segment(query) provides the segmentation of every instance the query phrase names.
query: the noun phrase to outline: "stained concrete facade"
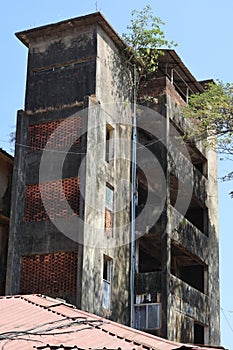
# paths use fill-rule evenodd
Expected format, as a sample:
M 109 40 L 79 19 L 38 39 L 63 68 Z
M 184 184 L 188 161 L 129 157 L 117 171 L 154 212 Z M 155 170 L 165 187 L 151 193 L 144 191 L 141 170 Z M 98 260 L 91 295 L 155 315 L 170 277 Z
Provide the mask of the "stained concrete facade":
M 189 121 L 182 116 L 182 108 L 186 102 L 187 87 L 192 91 L 201 93 L 203 89 L 202 84 L 197 82 L 184 67 L 182 62 L 173 50 L 167 50 L 161 58 L 157 74 L 142 89 L 140 98 L 143 103 L 146 93 L 154 102 L 149 106 L 163 115 L 165 120 L 163 128 L 164 134 L 157 138 L 140 131 L 138 137 L 145 146 L 158 158 L 166 179 L 166 199 L 162 213 L 155 225 L 147 229 L 145 220 L 144 227 L 139 226 L 139 235 L 144 229 L 145 234 L 137 240 L 137 256 L 135 293 L 138 297 L 144 295 L 152 302 L 161 302 L 162 314 L 161 329 L 156 333 L 168 338 L 184 342 L 209 344 L 214 345 L 219 344 L 220 340 L 219 323 L 219 283 L 218 228 L 217 155 L 214 150 L 206 149 L 201 142 L 190 140 L 185 144 L 183 136 L 192 127 Z M 146 183 L 144 178 L 139 173 L 138 180 L 138 189 L 142 196 L 138 209 L 140 213 L 145 206 L 144 199 L 152 191 Z M 139 126 L 145 131 L 146 123 L 140 121 Z M 189 193 L 190 198 L 185 209 L 183 206 Z M 175 69 L 179 72 L 175 78 L 175 73 Z
M 160 59 L 158 72 L 142 85 L 138 97 L 138 105 L 137 197 L 136 246 L 133 258 L 135 262 L 134 289 L 130 283 L 131 271 L 131 204 L 132 116 L 131 108 L 132 94 L 131 73 L 121 55 L 126 46 L 99 12 L 58 23 L 18 33 L 17 37 L 29 48 L 25 110 L 18 111 L 17 130 L 17 141 L 14 170 L 11 227 L 9 242 L 7 285 L 7 294 L 40 293 L 63 298 L 87 311 L 106 316 L 124 324 L 130 324 L 130 297 L 133 292 L 135 303 L 153 303 L 159 306 L 159 325 L 150 331 L 172 340 L 213 345 L 219 345 L 219 296 L 217 198 L 217 160 L 215 151 L 208 151 L 199 143 L 192 140 L 184 146 L 182 135 L 190 127 L 188 121 L 183 119 L 181 107 L 185 105 L 188 91 L 202 93 L 203 87 L 191 74 L 173 50 L 167 50 Z M 156 166 L 144 154 L 145 149 L 149 151 Z M 143 217 L 140 221 L 140 214 L 148 203 Z M 155 180 L 149 181 L 146 175 Z M 131 324 L 136 325 L 134 318 Z
M 10 211 L 11 191 L 11 187 L 13 168 L 13 157 L 2 149 L 0 149 L 0 294 L 3 295 L 5 294 L 6 270 L 7 264 L 7 257 L 8 243 L 9 233 Z
M 106 315 L 124 323 L 129 323 L 129 243 L 121 245 L 124 236 L 129 237 L 130 199 L 130 191 L 131 117 L 131 112 L 128 106 L 131 91 L 128 81 L 129 72 L 123 64 L 115 40 L 122 42 L 100 14 L 82 17 L 59 24 L 16 34 L 29 48 L 25 110 L 18 111 L 17 132 L 17 143 L 24 146 L 16 146 L 12 216 L 12 227 L 10 237 L 7 288 L 7 293 L 19 293 L 38 292 L 63 298 L 88 311 Z M 114 191 L 114 206 L 120 209 L 112 217 L 110 238 L 106 231 L 105 194 L 107 185 Z M 103 281 L 105 258 L 111 263 L 111 311 L 108 307 L 103 308 Z M 120 143 L 120 137 L 129 142 L 121 151 L 114 145 L 114 159 L 106 160 L 105 140 L 108 127 L 114 134 L 113 143 Z M 66 197 L 73 210 L 70 214 L 64 205 L 60 205 L 59 182 L 66 188 Z M 73 282 L 67 278 L 59 265 L 59 258 L 64 260 L 65 271 L 72 269 Z M 51 152 L 52 158 L 43 163 L 44 149 L 49 141 L 51 150 L 47 152 L 48 158 Z M 47 216 L 44 206 L 47 197 L 51 210 Z M 43 186 L 46 193 L 42 203 L 40 191 Z M 127 225 L 123 231 L 115 230 L 120 224 Z M 55 129 L 60 127 L 61 131 L 54 136 Z M 126 183 L 119 186 L 122 177 Z M 73 266 L 69 266 L 71 258 Z

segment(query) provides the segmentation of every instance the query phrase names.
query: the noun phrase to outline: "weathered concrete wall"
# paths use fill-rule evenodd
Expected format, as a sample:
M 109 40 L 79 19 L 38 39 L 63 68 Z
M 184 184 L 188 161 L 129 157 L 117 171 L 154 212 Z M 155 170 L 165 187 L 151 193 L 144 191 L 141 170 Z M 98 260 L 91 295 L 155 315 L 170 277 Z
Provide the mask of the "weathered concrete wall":
M 177 149 L 172 149 L 172 148 L 169 150 L 170 154 L 170 170 L 173 174 L 178 176 L 182 173 L 182 179 L 179 179 L 185 184 L 190 184 L 190 186 L 192 186 L 194 196 L 202 203 L 205 204 L 205 202 L 207 198 L 207 183 L 206 179 L 201 173 L 198 169 L 196 169 L 194 165 L 192 166 L 193 176 L 193 183 L 189 183 L 190 175 L 190 166 L 191 159 L 186 157 L 181 152 L 177 152 Z M 181 138 L 180 142 L 183 144 L 183 140 Z M 188 153 L 188 148 L 187 151 Z
M 136 273 L 135 276 L 135 295 L 145 294 L 150 293 L 151 295 L 151 301 L 153 302 L 157 302 L 157 293 L 161 293 L 161 272 L 149 272 L 147 273 Z
M 118 51 L 113 43 L 100 27 L 98 28 L 97 43 L 96 100 L 90 100 L 88 115 L 88 125 L 86 171 L 85 213 L 84 234 L 83 263 L 82 308 L 100 315 L 104 315 L 122 323 L 129 324 L 129 316 L 130 308 L 128 303 L 130 294 L 129 279 L 130 268 L 129 264 L 130 260 L 129 240 L 130 234 L 130 181 L 131 133 L 131 120 L 130 107 L 126 103 L 130 96 L 130 86 L 126 81 L 127 77 L 125 68 L 122 64 Z M 110 311 L 102 308 L 103 272 L 103 255 L 109 256 L 112 260 L 111 297 Z M 105 194 L 106 183 L 114 188 L 114 220 L 112 237 L 107 238 L 104 228 Z M 112 126 L 114 130 L 114 159 L 109 162 L 105 162 L 105 133 L 107 124 Z
M 180 315 L 177 314 L 177 308 L 175 295 L 172 291 L 168 299 L 168 330 L 169 338 L 180 341 L 194 341 L 194 325 L 190 317 L 209 329 L 205 336 L 205 343 L 211 345 L 219 345 L 220 340 L 219 319 L 219 267 L 218 244 L 218 219 L 217 208 L 218 204 L 217 183 L 217 156 L 214 150 L 206 150 L 201 142 L 194 142 L 189 151 L 194 147 L 207 162 L 207 173 L 205 178 L 193 165 L 193 173 L 194 177 L 193 192 L 196 197 L 208 211 L 206 227 L 209 229 L 203 234 L 190 223 L 187 220 L 177 217 L 178 212 L 172 209 L 170 214 L 171 220 L 181 220 L 175 231 L 169 233 L 170 237 L 179 243 L 180 245 L 200 259 L 208 266 L 208 272 L 205 274 L 206 284 L 205 294 L 203 298 L 199 298 L 201 293 L 197 291 L 198 299 L 189 293 L 184 292 L 183 289 L 184 284 L 177 281 L 177 290 L 183 291 L 178 299 L 183 301 L 179 301 Z M 167 111 L 169 118 L 178 125 L 181 131 L 190 128 L 190 122 L 184 119 L 179 107 L 170 96 L 167 96 Z M 179 332 L 175 335 L 174 331 L 177 320 L 182 323 L 184 331 Z M 180 164 L 175 155 L 172 155 L 181 168 L 185 168 L 185 163 L 184 159 Z M 174 277 L 169 277 L 170 283 L 174 284 Z M 186 314 L 184 320 L 181 322 L 182 313 Z M 170 222 L 171 228 L 175 222 Z M 184 157 L 179 155 L 182 159 Z
M 171 220 L 171 226 L 177 228 L 171 232 L 171 238 L 179 245 L 185 248 L 187 251 L 196 256 L 206 264 L 208 264 L 209 246 L 208 237 L 199 230 L 190 222 L 181 215 L 174 207 L 170 206 L 169 208 Z
M 32 220 L 25 214 L 28 185 L 37 190 L 39 179 L 39 171 L 43 150 L 50 135 L 62 121 L 75 114 L 79 118 L 80 111 L 83 107 L 83 100 L 86 94 L 93 94 L 95 90 L 96 41 L 95 26 L 87 28 L 72 29 L 59 34 L 52 34 L 48 31 L 47 35 L 31 40 L 29 47 L 27 84 L 25 108 L 27 112 L 19 111 L 17 130 L 17 143 L 25 147 L 16 146 L 16 154 L 13 185 L 14 190 L 13 195 L 12 215 L 9 248 L 7 294 L 16 294 L 20 292 L 21 256 L 79 250 L 79 244 L 62 233 L 44 214 L 38 211 L 44 211 L 43 206 L 38 199 L 34 198 L 36 202 L 28 207 L 37 212 Z M 84 157 L 86 150 L 86 135 L 82 135 L 81 141 L 76 144 L 74 138 L 76 128 L 82 134 L 82 127 L 71 123 L 70 129 L 64 130 L 51 142 L 53 155 L 53 161 L 47 165 L 47 179 L 55 182 L 61 179 L 79 179 L 79 167 Z M 69 301 L 80 305 L 80 261 L 83 257 L 79 251 L 78 258 L 78 268 L 79 274 L 78 278 L 77 295 L 72 297 Z M 63 212 L 61 208 L 57 216 L 61 222 L 64 221 L 68 227 L 72 224 Z M 60 163 L 70 140 L 70 151 L 65 158 L 61 173 L 59 171 Z M 79 196 L 79 215 L 81 218 L 84 212 L 82 196 Z M 75 203 L 72 193 L 72 189 L 68 189 L 68 197 Z M 82 232 L 78 231 L 76 235 L 82 237 Z M 54 198 L 54 207 L 59 205 Z M 67 297 L 64 293 L 59 297 Z
M 129 237 L 130 176 L 131 128 L 127 124 L 131 123 L 131 116 L 129 106 L 123 103 L 129 100 L 130 93 L 129 86 L 125 86 L 126 76 L 115 46 L 105 33 L 98 26 L 98 37 L 96 33 L 97 27 L 93 25 L 86 28 L 73 29 L 62 34 L 44 37 L 31 40 L 29 47 L 29 55 L 25 112 L 19 112 L 17 139 L 17 144 L 24 144 L 26 148 L 17 148 L 14 181 L 15 188 L 9 253 L 8 293 L 20 293 L 20 283 L 21 256 L 78 250 L 78 270 L 77 293 L 75 303 L 85 309 L 102 315 L 106 312 L 102 308 L 103 254 L 113 258 L 111 292 L 112 298 L 109 316 L 124 323 L 129 323 L 128 301 L 129 297 Z M 63 164 L 62 178 L 73 178 L 78 176 L 80 180 L 80 201 L 79 216 L 82 221 L 85 213 L 85 229 L 77 233 L 79 238 L 78 243 L 62 234 L 48 218 L 40 213 L 31 215 L 26 213 L 27 205 L 25 201 L 28 186 L 37 191 L 37 185 L 39 181 L 39 170 L 46 138 L 50 134 L 45 130 L 54 128 L 54 124 L 64 120 L 74 113 L 80 114 L 80 108 L 84 108 L 82 115 L 82 140 L 67 156 Z M 104 211 L 106 182 L 114 187 L 115 200 L 114 204 L 118 210 L 114 214 L 115 246 L 104 238 Z M 115 151 L 114 160 L 108 163 L 105 160 L 106 123 L 114 127 Z M 60 179 L 58 175 L 60 156 L 63 150 L 61 141 L 61 146 L 52 144 L 54 158 L 47 170 L 49 180 L 56 181 Z M 94 243 L 102 241 L 101 233 L 105 240 L 102 246 L 95 248 L 88 240 L 94 237 Z M 113 105 L 104 106 L 108 102 L 120 102 L 117 107 Z M 84 98 L 97 92 L 97 98 Z M 61 217 L 69 228 L 69 219 Z M 93 110 L 85 110 L 86 107 L 93 107 Z M 123 225 L 122 231 L 116 228 Z M 84 134 L 87 125 L 88 133 Z M 39 204 L 40 211 L 44 208 Z M 94 207 L 91 205 L 94 197 Z M 119 284 L 125 287 L 119 289 Z M 99 111 L 98 106 L 104 107 Z M 126 139 L 129 143 L 125 146 Z M 43 220 L 37 218 L 43 216 Z
M 129 304 L 130 290 L 129 278 L 130 274 L 130 199 L 131 119 L 130 100 L 132 89 L 130 76 L 116 46 L 113 42 L 98 24 L 75 28 L 71 26 L 62 33 L 38 36 L 30 39 L 26 98 L 25 107 L 26 112 L 20 111 L 18 116 L 17 143 L 27 147 L 16 147 L 16 161 L 14 170 L 12 216 L 10 232 L 7 286 L 7 293 L 20 293 L 21 255 L 78 250 L 77 285 L 76 304 L 85 310 L 109 317 L 116 321 L 128 324 L 130 308 Z M 172 221 L 169 209 L 170 204 L 171 164 L 167 153 L 169 132 L 169 120 L 173 121 L 182 131 L 190 125 L 182 116 L 180 108 L 185 103 L 166 77 L 151 81 L 147 93 L 151 98 L 147 105 L 165 116 L 162 122 L 163 139 L 165 146 L 161 151 L 160 162 L 168 185 L 163 189 L 166 193 L 165 213 L 161 227 L 161 278 L 162 316 L 163 322 L 162 335 L 172 340 L 193 341 L 194 331 L 194 319 L 210 329 L 209 341 L 212 345 L 219 343 L 218 248 L 216 202 L 217 198 L 216 185 L 216 156 L 206 152 L 201 143 L 194 143 L 196 153 L 209 161 L 207 181 L 194 167 L 194 193 L 198 200 L 209 209 L 209 237 L 202 235 L 186 222 L 187 238 L 183 226 L 180 231 L 172 232 Z M 40 147 L 30 150 L 30 132 L 31 128 L 65 119 L 73 113 L 80 113 L 80 107 L 87 108 L 83 115 L 83 131 L 87 126 L 87 132 L 75 149 L 76 153 L 68 155 L 64 163 L 62 178 L 79 178 L 81 198 L 79 208 L 79 215 L 84 224 L 77 233 L 78 243 L 62 234 L 50 220 L 25 220 L 25 199 L 27 186 L 39 184 L 39 166 L 42 154 Z M 171 275 L 171 248 L 172 240 L 178 242 L 183 248 L 195 255 L 207 264 L 209 269 L 207 294 L 203 294 Z M 105 310 L 102 305 L 103 285 L 104 255 L 112 259 L 111 294 L 111 310 Z M 105 197 L 106 183 L 114 188 L 114 202 L 113 229 L 112 236 L 107 236 L 104 228 L 105 222 Z M 114 131 L 114 159 L 106 162 L 106 125 L 110 125 Z M 60 179 L 57 175 L 57 162 L 49 164 L 48 172 L 54 182 Z M 154 288 L 154 281 L 148 280 L 146 288 Z M 180 156 L 181 168 L 186 168 L 185 160 Z M 68 226 L 70 221 L 61 217 Z
M 20 292 L 20 263 L 22 240 L 21 241 L 22 227 L 22 222 L 24 213 L 25 195 L 25 163 L 24 161 L 26 152 L 26 148 L 20 145 L 27 145 L 28 118 L 25 116 L 24 111 L 20 110 L 17 115 L 16 138 L 16 143 L 14 165 L 12 184 L 12 191 L 11 214 L 9 238 L 8 258 L 7 265 L 6 292 L 6 294 L 16 294 Z
M 210 149 L 207 154 L 208 162 L 208 175 L 207 192 L 208 194 L 206 202 L 208 209 L 209 220 L 208 225 L 208 253 L 209 251 L 208 260 L 208 297 L 209 303 L 208 302 L 209 311 L 209 338 L 208 343 L 211 345 L 216 345 L 220 344 L 220 305 L 219 282 L 219 249 L 218 226 L 218 160 L 216 151 Z
M 194 342 L 194 322 L 201 324 L 209 330 L 205 333 L 205 344 L 219 345 L 219 291 L 218 268 L 217 205 L 217 161 L 215 151 L 207 151 L 201 142 L 194 142 L 187 147 L 193 162 L 198 162 L 203 163 L 206 170 L 201 173 L 194 164 L 188 167 L 188 158 L 181 151 L 179 147 L 170 149 L 170 154 L 164 154 L 163 167 L 167 182 L 167 205 L 164 209 L 163 218 L 167 217 L 168 221 L 165 231 L 161 231 L 162 262 L 161 284 L 162 302 L 162 335 L 170 339 L 185 342 Z M 190 128 L 190 122 L 183 117 L 180 106 L 184 105 L 171 83 L 165 77 L 153 81 L 148 87 L 148 92 L 153 107 L 179 128 L 181 135 Z M 171 204 L 170 191 L 170 177 L 179 174 L 177 190 L 186 191 L 187 187 L 179 185 L 190 175 L 190 171 L 193 171 L 193 191 L 194 204 L 208 211 L 204 227 L 209 229 L 202 232 L 179 213 Z M 171 274 L 171 242 L 178 244 L 183 252 L 190 254 L 198 261 L 207 266 L 208 272 L 204 272 L 205 286 L 205 295 L 198 291 Z M 151 284 L 151 280 L 137 278 L 137 291 L 146 291 Z M 167 122 L 165 126 L 167 135 L 173 135 L 172 129 Z M 175 137 L 174 142 L 183 145 L 182 135 L 179 140 Z M 192 186 L 186 180 L 187 186 Z M 167 159 L 168 169 L 166 166 Z
M 122 59 L 120 51 L 113 42 L 103 30 L 98 26 L 97 33 L 97 55 L 96 78 L 96 95 L 97 99 L 101 101 L 102 104 L 108 104 L 112 103 L 117 104 L 122 103 L 126 103 L 131 101 L 132 85 L 131 79 L 132 79 L 126 66 Z M 111 112 L 110 115 L 114 115 Z M 109 105 L 108 111 L 110 107 Z
M 85 195 L 84 241 L 83 252 L 82 298 L 82 308 L 88 311 L 107 316 L 116 321 L 127 324 L 129 323 L 129 307 L 128 303 L 129 295 L 129 266 L 130 256 L 129 252 L 130 222 L 129 212 L 130 198 L 129 184 L 130 174 L 130 165 L 127 160 L 130 156 L 130 143 L 125 147 L 116 146 L 114 159 L 108 163 L 105 160 L 105 133 L 106 123 L 114 126 L 115 141 L 121 136 L 125 140 L 130 140 L 131 133 L 131 129 L 122 125 L 115 124 L 116 121 L 107 113 L 105 115 L 106 108 L 102 112 L 100 104 L 90 104 L 88 115 L 87 157 L 86 162 Z M 111 306 L 109 311 L 102 308 L 103 270 L 103 260 L 104 254 L 112 259 L 111 298 Z M 112 237 L 108 238 L 104 229 L 105 197 L 106 184 L 111 185 L 114 189 L 114 215 L 113 232 Z M 123 159 L 116 159 L 121 156 Z
M 21 275 L 21 257 L 29 255 L 41 254 L 57 252 L 64 252 L 78 250 L 78 244 L 66 236 L 60 231 L 50 219 L 30 219 L 26 218 L 26 209 L 29 204 L 34 212 L 44 209 L 38 207 L 38 203 L 27 203 L 29 199 L 26 194 L 28 185 L 36 187 L 39 182 L 39 173 L 41 158 L 43 153 L 43 149 L 33 149 L 31 143 L 35 138 L 30 141 L 30 128 L 38 125 L 43 126 L 50 125 L 55 121 L 58 123 L 75 114 L 79 119 L 80 106 L 75 106 L 66 109 L 56 110 L 51 110 L 33 114 L 28 114 L 21 111 L 18 116 L 17 133 L 17 143 L 26 147 L 16 146 L 14 177 L 13 180 L 13 196 L 11 220 L 11 228 L 9 244 L 8 272 L 7 283 L 7 294 L 20 293 L 21 289 L 20 283 Z M 45 170 L 50 181 L 57 181 L 61 177 L 66 179 L 78 177 L 78 166 L 81 162 L 85 152 L 85 136 L 74 150 L 71 148 L 72 153 L 68 154 L 63 165 L 62 175 L 58 170 L 64 155 L 62 148 L 62 144 L 54 145 L 52 162 L 50 162 Z M 76 295 L 71 295 L 64 292 L 58 296 L 65 298 L 70 302 L 77 303 Z M 60 221 L 65 220 L 66 224 L 69 225 L 69 219 L 64 214 Z M 79 211 L 80 215 L 83 211 L 83 202 L 81 199 Z M 54 197 L 54 206 L 59 208 L 60 205 Z M 65 130 L 63 130 L 62 137 L 65 138 Z M 76 161 L 77 167 L 72 166 Z M 72 132 L 72 123 L 69 132 Z M 42 132 L 40 137 L 43 138 Z M 35 201 L 37 197 L 33 197 Z
M 78 101 L 82 101 L 84 96 L 93 94 L 95 90 L 96 41 L 95 26 L 93 25 L 86 28 L 81 27 L 55 35 L 47 35 L 42 38 L 38 37 L 30 43 L 28 62 L 27 86 L 25 110 L 33 110 L 53 106 L 59 106 L 72 104 Z
M 204 325 L 209 325 L 210 318 L 208 304 L 208 296 L 203 294 L 177 278 L 171 275 L 170 278 L 170 286 L 169 307 L 168 311 L 170 326 L 168 329 L 168 337 L 177 341 L 184 342 L 194 342 L 194 321 L 198 322 Z

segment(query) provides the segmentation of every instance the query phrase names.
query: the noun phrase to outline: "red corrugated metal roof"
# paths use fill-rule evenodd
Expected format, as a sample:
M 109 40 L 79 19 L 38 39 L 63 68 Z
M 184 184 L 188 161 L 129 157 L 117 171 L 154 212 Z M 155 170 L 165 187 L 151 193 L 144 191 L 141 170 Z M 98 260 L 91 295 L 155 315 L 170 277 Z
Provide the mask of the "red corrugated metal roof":
M 39 295 L 26 295 L 22 296 L 0 297 L 0 349 L 5 350 L 31 350 L 36 349 L 51 350 L 94 349 L 99 350 L 103 349 L 110 350 L 134 350 L 146 349 L 165 350 L 171 350 L 180 348 L 184 344 L 172 342 L 116 323 L 92 314 L 77 309 L 71 305 L 67 304 L 55 299 Z M 199 348 L 188 344 L 186 348 L 198 350 L 209 350 L 209 348 Z

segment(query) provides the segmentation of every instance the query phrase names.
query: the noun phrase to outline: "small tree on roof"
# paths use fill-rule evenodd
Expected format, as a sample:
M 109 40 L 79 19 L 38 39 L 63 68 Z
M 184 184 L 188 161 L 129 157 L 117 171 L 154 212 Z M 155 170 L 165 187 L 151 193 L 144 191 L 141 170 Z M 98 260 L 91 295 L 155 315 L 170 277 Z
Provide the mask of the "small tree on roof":
M 193 137 L 198 140 L 203 140 L 207 146 L 212 147 L 212 146 L 217 147 L 218 152 L 224 155 L 229 159 L 233 160 L 233 83 L 224 83 L 220 81 L 209 83 L 207 87 L 203 93 L 190 95 L 188 106 L 183 108 L 184 115 L 188 118 L 192 118 L 194 128 L 189 133 L 188 137 Z M 222 178 L 224 181 L 229 180 L 233 180 L 233 171 L 231 171 Z M 233 199 L 233 190 L 230 194 Z
M 152 73 L 156 72 L 158 68 L 158 61 L 159 55 L 163 54 L 162 48 L 170 48 L 177 45 L 173 41 L 169 41 L 166 39 L 164 31 L 162 29 L 164 22 L 158 17 L 154 16 L 151 5 L 148 5 L 140 11 L 134 9 L 132 12 L 131 24 L 127 26 L 127 33 L 123 33 L 123 38 L 127 46 L 127 60 L 129 64 L 136 64 L 137 71 L 138 77 L 138 85 L 142 77 L 146 78 Z

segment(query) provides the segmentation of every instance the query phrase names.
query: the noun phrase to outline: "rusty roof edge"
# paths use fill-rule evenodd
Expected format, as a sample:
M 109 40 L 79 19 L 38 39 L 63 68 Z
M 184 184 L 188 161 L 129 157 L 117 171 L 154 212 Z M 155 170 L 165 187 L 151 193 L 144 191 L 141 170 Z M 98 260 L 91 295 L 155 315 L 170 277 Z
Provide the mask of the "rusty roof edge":
M 170 345 L 172 349 L 183 350 L 181 349 L 194 350 L 208 350 L 212 349 L 206 345 L 201 346 L 192 344 L 187 344 L 176 342 L 170 341 L 166 339 L 143 332 L 129 327 L 109 320 L 103 318 L 85 311 L 80 310 L 72 304 L 68 304 L 59 300 L 59 304 L 68 309 L 71 307 L 80 315 L 84 315 L 90 318 L 104 322 L 104 321 L 108 321 L 106 323 L 98 326 L 97 328 L 107 331 L 111 335 L 117 335 L 120 329 L 127 331 L 125 335 L 119 333 L 124 337 L 121 339 L 130 339 L 130 342 L 138 343 L 143 346 L 158 350 L 158 343 L 156 346 L 153 340 L 161 344 L 165 344 Z M 16 295 L 6 296 L 0 297 L 0 299 L 9 299 L 18 298 L 32 304 L 40 307 L 45 310 L 54 312 L 65 317 L 69 318 L 73 318 L 76 316 L 66 316 L 66 310 L 63 310 L 63 313 L 59 312 L 60 311 L 54 310 L 55 304 L 58 300 L 54 298 L 39 294 L 33 294 L 29 295 Z M 46 301 L 51 302 L 52 310 L 47 307 L 43 301 L 43 299 L 48 300 Z M 222 347 L 217 347 L 214 349 L 218 350 L 225 349 Z M 109 325 L 113 329 L 108 329 Z M 56 306 L 59 308 L 62 306 Z M 138 334 L 141 337 L 137 337 Z
M 168 344 L 176 346 L 183 345 L 185 345 L 184 344 L 167 340 L 163 338 L 149 334 L 149 333 L 145 334 L 145 332 L 135 329 L 125 325 L 123 325 L 113 321 L 107 320 L 102 317 L 76 308 L 74 305 L 66 303 L 67 302 L 62 302 L 63 306 L 65 306 L 69 308 L 71 307 L 75 310 L 76 310 L 80 313 L 88 317 L 92 317 L 96 320 L 103 321 L 109 321 L 106 323 L 103 324 L 105 325 L 99 326 L 102 328 L 107 325 L 110 324 L 118 328 L 128 330 L 132 332 L 141 336 L 143 336 L 148 339 L 156 339 Z M 30 300 L 30 296 L 34 296 L 45 299 L 52 302 L 58 301 L 57 299 L 40 294 L 33 294 L 29 295 L 20 295 L 6 296 L 0 297 L 0 299 L 5 298 L 19 298 L 33 304 L 45 309 L 44 305 L 39 304 L 39 299 L 37 303 L 31 299 Z M 64 313 L 57 311 L 53 308 L 53 312 L 60 314 L 68 318 L 72 318 L 74 317 L 65 316 Z M 48 306 L 47 308 L 46 306 L 46 310 L 50 311 Z
M 199 92 L 203 92 L 204 90 L 203 86 L 200 83 L 194 76 L 187 67 L 184 63 L 180 57 L 174 49 L 164 49 L 165 52 L 169 52 L 168 53 L 180 67 L 185 75 L 190 78 L 192 82 L 196 87 Z
M 42 349 L 40 350 L 45 349 L 57 349 L 61 350 L 59 349 L 70 350 L 68 349 L 72 350 L 74 349 L 81 350 L 87 350 L 82 348 L 81 348 L 76 345 L 67 345 L 63 344 L 63 343 L 58 345 L 58 344 L 47 343 L 47 344 L 36 346 L 35 345 L 35 349 Z
M 15 33 L 16 37 L 26 46 L 29 48 L 30 40 L 37 37 L 37 36 L 42 35 L 49 31 L 50 32 L 57 32 L 74 27 L 78 25 L 83 26 L 89 24 L 99 24 L 109 35 L 117 44 L 121 46 L 126 47 L 126 45 L 120 36 L 113 28 L 105 18 L 101 12 L 94 12 L 94 13 L 72 18 L 58 22 L 44 25 L 27 30 L 21 31 Z
M 212 349 L 219 350 L 229 350 L 227 349 L 222 346 L 217 346 L 205 345 L 185 344 L 184 344 L 180 346 L 180 347 L 172 349 L 173 350 L 214 350 Z

